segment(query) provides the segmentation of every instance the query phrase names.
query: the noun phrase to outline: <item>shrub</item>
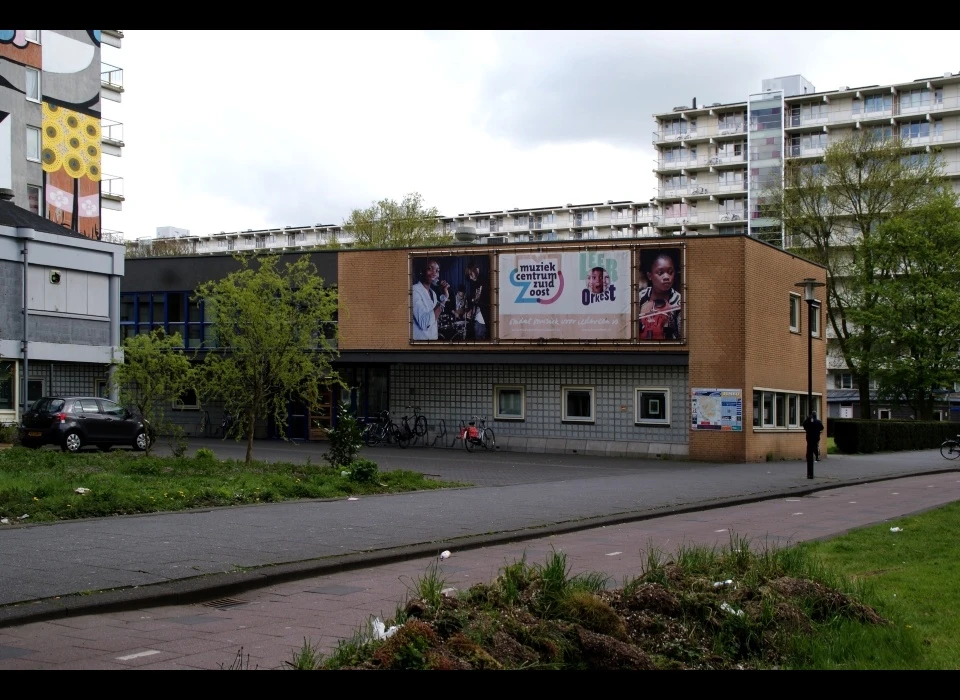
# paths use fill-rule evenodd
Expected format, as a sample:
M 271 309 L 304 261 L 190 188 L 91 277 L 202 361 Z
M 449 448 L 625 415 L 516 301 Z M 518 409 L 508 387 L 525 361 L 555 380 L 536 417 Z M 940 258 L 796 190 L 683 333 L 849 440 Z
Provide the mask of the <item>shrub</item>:
M 829 423 L 833 425 L 833 432 L 837 450 L 842 453 L 869 453 L 880 451 L 915 450 L 937 448 L 946 439 L 955 437 L 959 431 L 956 423 L 931 421 L 906 421 L 843 419 L 830 419 Z
M 362 436 L 361 429 L 355 417 L 351 415 L 345 405 L 339 404 L 337 414 L 337 425 L 327 431 L 330 444 L 330 448 L 322 457 L 334 468 L 345 468 L 353 462 L 362 444 Z
M 350 473 L 350 480 L 360 483 L 372 483 L 377 480 L 379 473 L 378 465 L 373 461 L 365 459 L 358 459 L 351 463 L 349 467 Z
M 194 455 L 196 460 L 208 462 L 216 459 L 215 453 L 211 449 L 207 448 L 199 448 Z
M 7 424 L 0 423 L 0 443 L 8 443 L 13 444 L 17 443 L 18 431 L 16 423 Z

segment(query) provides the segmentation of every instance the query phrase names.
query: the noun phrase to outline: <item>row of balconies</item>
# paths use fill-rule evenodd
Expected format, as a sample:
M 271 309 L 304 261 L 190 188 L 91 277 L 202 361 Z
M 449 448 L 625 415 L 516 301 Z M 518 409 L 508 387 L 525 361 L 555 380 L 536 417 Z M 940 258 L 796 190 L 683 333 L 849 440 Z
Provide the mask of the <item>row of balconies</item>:
M 787 129 L 803 127 L 834 125 L 846 122 L 865 122 L 906 117 L 920 117 L 938 115 L 960 111 L 960 97 L 950 97 L 937 100 L 931 99 L 899 105 L 870 110 L 863 108 L 855 110 L 848 106 L 834 109 L 821 109 L 811 113 L 792 114 L 788 104 L 783 126 Z M 685 122 L 679 127 L 662 128 L 653 132 L 653 142 L 657 144 L 737 135 L 747 131 L 748 121 L 722 126 L 716 124 L 702 125 Z M 748 128 L 752 131 L 758 130 L 758 124 L 750 123 Z

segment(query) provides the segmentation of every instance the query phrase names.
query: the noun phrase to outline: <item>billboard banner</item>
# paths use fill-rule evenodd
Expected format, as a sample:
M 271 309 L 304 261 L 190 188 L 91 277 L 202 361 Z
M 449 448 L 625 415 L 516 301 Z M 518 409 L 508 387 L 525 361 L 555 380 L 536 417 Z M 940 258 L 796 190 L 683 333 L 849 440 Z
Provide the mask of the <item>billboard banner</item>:
M 491 259 L 489 255 L 455 256 L 411 257 L 411 340 L 416 341 L 430 341 L 447 342 L 486 341 L 490 339 L 491 309 Z
M 570 340 L 630 340 L 632 336 L 631 299 L 631 250 L 601 250 L 587 252 L 577 251 L 499 253 L 498 337 L 503 340 L 532 340 L 547 339 Z
M 683 255 L 680 247 L 648 247 L 639 249 L 638 314 L 638 342 L 676 341 L 683 339 L 684 327 L 681 289 L 683 289 L 682 268 Z
M 731 431 L 738 432 L 743 430 L 742 419 L 743 414 L 742 405 L 742 389 L 704 389 L 693 388 L 691 392 L 691 429 L 696 430 Z

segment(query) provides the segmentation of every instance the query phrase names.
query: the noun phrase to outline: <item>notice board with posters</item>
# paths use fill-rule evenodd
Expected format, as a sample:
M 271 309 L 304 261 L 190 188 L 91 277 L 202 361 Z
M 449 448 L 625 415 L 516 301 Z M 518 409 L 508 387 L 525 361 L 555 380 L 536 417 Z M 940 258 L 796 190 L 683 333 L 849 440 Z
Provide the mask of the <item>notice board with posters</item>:
M 720 389 L 692 388 L 691 393 L 691 429 L 696 430 L 729 431 L 742 431 L 743 424 L 742 389 Z

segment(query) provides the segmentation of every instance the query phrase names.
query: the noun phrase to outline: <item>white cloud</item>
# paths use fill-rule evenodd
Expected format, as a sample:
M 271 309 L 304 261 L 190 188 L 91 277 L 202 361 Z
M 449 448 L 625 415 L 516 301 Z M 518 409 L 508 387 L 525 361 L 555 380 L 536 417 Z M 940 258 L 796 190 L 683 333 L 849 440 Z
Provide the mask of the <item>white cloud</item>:
M 762 78 L 801 73 L 820 90 L 909 80 L 960 70 L 955 51 L 960 31 L 828 32 L 713 31 L 681 32 L 414 32 L 142 31 L 126 31 L 122 50 L 104 46 L 102 60 L 125 69 L 123 103 L 103 102 L 103 117 L 123 122 L 125 146 L 122 158 L 104 157 L 104 172 L 125 177 L 123 212 L 104 211 L 104 225 L 133 238 L 152 235 L 157 226 L 179 226 L 197 233 L 319 223 L 340 223 L 352 208 L 418 191 L 444 214 L 620 199 L 646 200 L 653 194 L 652 114 L 680 104 L 740 101 L 759 89 Z

